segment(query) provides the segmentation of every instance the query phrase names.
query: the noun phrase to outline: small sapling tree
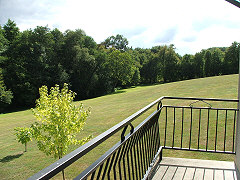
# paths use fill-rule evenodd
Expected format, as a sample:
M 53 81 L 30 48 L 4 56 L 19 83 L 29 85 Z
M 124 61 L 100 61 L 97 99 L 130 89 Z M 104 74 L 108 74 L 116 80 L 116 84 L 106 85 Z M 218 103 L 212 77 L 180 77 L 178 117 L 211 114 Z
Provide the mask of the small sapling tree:
M 47 86 L 43 86 L 39 89 L 40 97 L 36 102 L 36 108 L 32 109 L 34 117 L 39 121 L 34 123 L 31 127 L 33 131 L 33 136 L 37 141 L 38 148 L 42 151 L 47 155 L 52 155 L 56 158 L 62 158 L 67 151 L 69 145 L 74 144 L 83 144 L 89 140 L 91 136 L 86 137 L 80 140 L 76 140 L 76 135 L 82 130 L 86 120 L 90 112 L 89 109 L 84 111 L 83 109 L 83 105 L 77 106 L 73 104 L 73 100 L 75 96 L 75 93 L 68 89 L 68 85 L 64 83 L 64 87 L 60 90 L 59 86 L 57 85 L 51 88 L 49 94 Z M 63 179 L 65 179 L 64 175 L 64 171 L 62 171 Z
M 16 132 L 15 134 L 17 137 L 18 142 L 20 142 L 25 145 L 25 152 L 27 152 L 27 143 L 33 139 L 31 139 L 32 137 L 32 133 L 31 128 L 22 127 L 18 127 L 14 129 Z

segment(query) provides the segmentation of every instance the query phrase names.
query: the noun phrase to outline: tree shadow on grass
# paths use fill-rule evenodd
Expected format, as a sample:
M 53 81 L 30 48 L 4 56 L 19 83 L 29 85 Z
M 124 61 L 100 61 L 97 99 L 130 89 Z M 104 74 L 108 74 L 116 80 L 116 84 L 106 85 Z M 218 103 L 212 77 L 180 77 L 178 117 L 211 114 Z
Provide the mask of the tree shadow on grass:
M 24 154 L 22 153 L 14 155 L 9 155 L 1 159 L 0 158 L 0 162 L 4 163 L 9 162 L 13 160 L 22 156 Z

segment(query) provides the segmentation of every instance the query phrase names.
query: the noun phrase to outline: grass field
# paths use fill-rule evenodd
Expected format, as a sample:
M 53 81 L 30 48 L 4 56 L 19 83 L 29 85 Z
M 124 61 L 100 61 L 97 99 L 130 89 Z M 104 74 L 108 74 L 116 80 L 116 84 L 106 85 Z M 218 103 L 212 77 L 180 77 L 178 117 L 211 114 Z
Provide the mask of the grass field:
M 157 85 L 149 86 L 140 86 L 133 88 L 120 90 L 118 93 L 87 100 L 80 102 L 86 107 L 91 106 L 91 113 L 84 130 L 79 137 L 91 134 L 95 137 L 111 127 L 150 103 L 158 98 L 162 96 L 197 97 L 214 98 L 218 98 L 237 99 L 238 75 L 227 75 L 225 76 L 211 77 Z M 47 166 L 54 162 L 55 159 L 47 156 L 38 150 L 35 142 L 30 142 L 28 145 L 28 152 L 24 153 L 24 146 L 17 142 L 14 135 L 14 128 L 21 126 L 28 126 L 35 121 L 30 109 L 25 111 L 22 111 L 4 114 L 0 114 L 0 179 L 25 179 Z M 75 163 L 66 169 L 66 176 L 70 179 L 77 175 L 115 143 L 120 139 L 119 133 L 85 156 Z M 164 151 L 164 156 L 172 156 L 193 158 L 210 159 L 233 160 L 233 156 L 229 155 L 214 155 L 207 153 L 194 153 L 170 151 Z M 73 146 L 69 148 L 69 152 L 77 148 L 77 146 Z M 137 125 L 141 119 L 140 119 L 133 124 Z M 61 178 L 61 175 L 54 177 L 57 179 Z

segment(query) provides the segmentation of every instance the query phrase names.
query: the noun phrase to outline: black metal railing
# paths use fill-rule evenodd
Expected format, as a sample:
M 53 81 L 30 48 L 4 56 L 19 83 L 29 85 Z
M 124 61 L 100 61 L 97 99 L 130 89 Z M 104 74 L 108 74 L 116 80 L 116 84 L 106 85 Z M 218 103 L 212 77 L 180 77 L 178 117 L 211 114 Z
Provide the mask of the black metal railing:
M 220 153 L 235 154 L 235 132 L 237 112 L 239 110 L 236 108 L 223 108 L 201 107 L 175 106 L 163 106 L 163 110 L 162 116 L 159 121 L 160 123 L 162 135 L 161 140 L 163 141 L 162 145 L 164 149 L 186 150 L 191 151 L 211 152 Z
M 127 125 L 124 129 L 122 135 L 121 141 L 108 151 L 94 163 L 79 175 L 75 179 L 86 179 L 88 176 L 91 179 L 104 179 L 105 176 L 109 179 L 141 179 L 148 176 L 152 165 L 160 154 L 160 141 L 158 121 L 159 116 L 161 109 L 156 111 L 140 124 L 134 131 L 133 126 L 131 126 L 131 132 L 125 137 L 123 135 L 127 127 Z
M 143 108 L 123 121 L 111 128 L 92 140 L 36 174 L 28 179 L 48 179 L 54 176 L 89 152 L 103 142 L 118 132 L 122 130 L 121 140 L 85 170 L 74 179 L 148 179 L 154 166 L 162 157 L 162 149 L 169 149 L 195 151 L 213 152 L 222 153 L 235 154 L 235 128 L 237 112 L 238 112 L 237 105 L 238 100 L 220 99 L 166 97 L 162 97 Z M 156 110 L 135 128 L 133 127 L 132 122 L 152 107 L 157 104 Z M 167 102 L 174 100 L 174 105 L 165 105 L 165 99 Z M 182 103 L 183 99 L 184 101 L 194 101 L 187 106 Z M 198 101 L 206 105 L 197 108 Z M 130 126 L 130 133 L 125 136 L 125 132 Z M 216 102 L 220 103 L 220 107 L 215 107 Z M 209 102 L 213 102 L 212 106 Z M 228 106 L 232 103 L 232 107 Z

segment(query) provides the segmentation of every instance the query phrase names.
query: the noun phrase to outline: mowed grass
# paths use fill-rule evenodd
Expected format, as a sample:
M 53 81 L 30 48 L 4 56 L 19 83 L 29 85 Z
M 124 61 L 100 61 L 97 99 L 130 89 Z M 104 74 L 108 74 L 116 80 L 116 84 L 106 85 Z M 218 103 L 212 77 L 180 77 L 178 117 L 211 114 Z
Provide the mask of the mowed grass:
M 110 128 L 153 101 L 162 96 L 196 97 L 237 99 L 238 75 L 227 75 L 225 76 L 221 76 L 197 79 L 164 84 L 148 86 L 140 86 L 133 88 L 121 90 L 118 93 L 104 96 L 79 102 L 75 102 L 76 104 L 83 103 L 86 108 L 91 106 L 91 114 L 87 121 L 85 128 L 79 136 L 79 138 L 91 134 L 95 137 Z M 15 140 L 14 129 L 15 127 L 30 126 L 35 120 L 30 109 L 25 111 L 21 111 L 5 114 L 0 114 L 0 179 L 25 179 L 36 173 L 40 170 L 55 162 L 55 159 L 42 153 L 37 147 L 35 142 L 30 142 L 28 145 L 28 152 L 24 153 L 24 146 Z M 118 132 L 116 135 L 86 155 L 78 161 L 66 169 L 66 175 L 68 179 L 71 179 L 87 167 L 102 154 L 108 150 L 113 145 L 120 140 L 120 135 Z M 210 159 L 233 160 L 233 155 L 228 155 L 192 152 L 174 151 L 168 151 L 164 150 L 164 156 L 169 156 L 193 158 Z M 132 123 L 136 126 L 144 118 L 141 118 Z M 79 146 L 70 146 L 69 151 L 70 152 Z M 61 179 L 61 174 L 55 177 L 55 179 Z M 146 117 L 150 112 L 143 116 Z

